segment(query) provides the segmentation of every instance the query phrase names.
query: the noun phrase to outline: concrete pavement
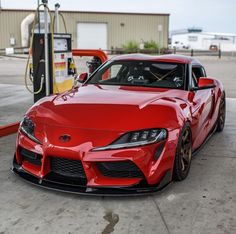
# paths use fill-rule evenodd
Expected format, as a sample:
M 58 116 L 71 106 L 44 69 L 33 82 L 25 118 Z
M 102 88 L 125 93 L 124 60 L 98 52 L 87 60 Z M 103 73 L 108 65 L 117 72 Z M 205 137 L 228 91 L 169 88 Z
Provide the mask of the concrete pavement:
M 12 123 L 18 121 L 20 121 L 29 107 L 33 105 L 33 96 L 27 91 L 23 85 L 5 84 L 0 84 L 0 126 L 1 126 Z

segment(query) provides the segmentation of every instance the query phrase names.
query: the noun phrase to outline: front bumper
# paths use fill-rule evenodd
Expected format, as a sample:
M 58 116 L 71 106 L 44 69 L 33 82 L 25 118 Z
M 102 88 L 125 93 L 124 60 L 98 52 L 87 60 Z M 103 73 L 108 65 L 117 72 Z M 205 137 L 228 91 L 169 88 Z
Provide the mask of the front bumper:
M 94 195 L 109 196 L 113 195 L 117 196 L 146 194 L 156 192 L 160 190 L 172 181 L 172 171 L 176 146 L 176 139 L 177 129 L 169 133 L 169 137 L 165 142 L 139 147 L 127 149 L 102 151 L 98 152 L 91 152 L 86 144 L 77 146 L 77 144 L 71 145 L 61 146 L 54 144 L 46 144 L 40 145 L 32 141 L 19 132 L 17 139 L 16 153 L 13 162 L 12 171 L 24 179 L 39 186 L 71 193 Z M 62 176 L 65 165 L 70 169 L 73 161 L 81 161 L 82 174 L 74 180 L 67 174 L 67 178 Z M 115 167 L 123 167 L 121 175 L 119 170 L 111 175 L 109 171 L 104 170 L 99 164 L 111 164 L 116 163 Z M 36 155 L 32 162 L 29 158 L 25 161 L 22 157 L 22 147 Z M 56 172 L 53 166 L 53 158 L 59 159 L 59 163 L 56 159 Z M 157 151 L 159 156 L 156 159 Z M 76 173 L 81 173 L 81 171 L 76 171 Z M 60 175 L 58 179 L 58 171 Z M 161 149 L 161 144 L 164 147 Z M 121 165 L 123 161 L 125 164 Z M 127 164 L 129 161 L 131 165 Z
M 69 193 L 85 195 L 106 196 L 133 196 L 144 195 L 157 192 L 161 190 L 168 185 L 171 181 L 171 170 L 167 171 L 160 182 L 156 185 L 151 185 L 149 186 L 145 184 L 140 183 L 136 185 L 132 186 L 116 186 L 112 187 L 112 186 L 107 187 L 97 186 L 95 187 L 91 186 L 75 185 L 69 184 L 62 180 L 60 181 L 56 181 L 46 177 L 41 179 L 28 172 L 21 167 L 16 161 L 16 157 L 14 156 L 13 164 L 11 169 L 13 173 L 32 184 L 45 188 L 57 191 L 67 192 Z

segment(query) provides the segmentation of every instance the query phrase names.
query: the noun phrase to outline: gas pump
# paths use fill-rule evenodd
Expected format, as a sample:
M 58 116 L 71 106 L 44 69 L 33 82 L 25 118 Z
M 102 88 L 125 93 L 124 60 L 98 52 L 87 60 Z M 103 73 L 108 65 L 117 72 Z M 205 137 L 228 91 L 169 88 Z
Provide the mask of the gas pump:
M 41 91 L 42 92 L 37 93 L 41 86 L 41 81 L 45 76 L 45 64 L 46 62 L 44 49 L 45 45 L 44 34 L 34 34 L 33 44 L 32 49 L 33 71 L 33 77 L 34 99 L 35 102 L 41 98 L 54 93 L 60 93 L 65 91 L 71 89 L 74 83 L 74 78 L 75 72 L 71 48 L 71 35 L 62 33 L 60 34 L 54 34 L 48 33 L 48 51 L 45 52 L 49 54 L 48 59 L 48 67 L 49 71 L 48 73 L 49 77 L 48 81 L 49 91 L 47 94 L 46 90 L 46 81 Z M 54 43 L 51 43 L 53 39 Z
M 55 4 L 55 19 L 57 20 L 52 19 L 51 13 L 47 5 L 47 0 L 42 0 L 42 4 L 39 5 L 38 10 L 40 6 L 44 6 L 44 26 L 39 32 L 35 33 L 35 25 L 37 14 L 35 14 L 35 21 L 33 27 L 33 32 L 30 49 L 31 53 L 27 62 L 26 75 L 27 75 L 28 66 L 30 69 L 30 79 L 33 85 L 33 91 L 29 89 L 26 81 L 26 86 L 28 90 L 34 94 L 34 102 L 35 102 L 42 98 L 51 94 L 63 92 L 72 88 L 74 84 L 74 81 L 76 73 L 76 69 L 75 69 L 71 46 L 72 41 L 71 34 L 65 33 L 59 33 L 59 29 L 58 10 L 60 6 L 59 4 Z M 54 33 L 54 22 L 56 22 L 56 27 L 57 31 L 58 32 Z M 49 25 L 48 14 L 50 17 L 50 28 Z M 32 57 L 32 63 L 31 60 L 31 55 Z

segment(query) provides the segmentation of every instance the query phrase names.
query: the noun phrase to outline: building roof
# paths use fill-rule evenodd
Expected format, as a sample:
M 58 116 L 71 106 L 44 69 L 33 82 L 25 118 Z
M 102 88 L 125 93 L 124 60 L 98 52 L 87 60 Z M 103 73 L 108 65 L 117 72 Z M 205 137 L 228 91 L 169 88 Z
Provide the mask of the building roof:
M 185 29 L 175 30 L 170 33 L 172 35 L 170 36 L 179 35 L 190 34 L 192 33 L 204 35 L 217 36 L 234 37 L 236 37 L 236 33 L 229 33 L 215 32 L 211 32 L 203 31 L 203 30 L 199 28 L 200 29 L 196 28 L 198 29 L 193 30 L 195 29 Z
M 60 12 L 65 13 L 78 13 L 95 14 L 114 14 L 137 15 L 142 15 L 159 16 L 168 16 L 171 14 L 167 13 L 153 13 L 135 12 L 117 12 L 99 11 L 85 11 L 73 10 L 75 11 L 67 10 L 60 10 Z M 36 10 L 34 9 L 10 9 L 0 8 L 0 11 L 12 11 L 29 12 L 33 12 Z M 54 11 L 53 9 L 52 11 Z

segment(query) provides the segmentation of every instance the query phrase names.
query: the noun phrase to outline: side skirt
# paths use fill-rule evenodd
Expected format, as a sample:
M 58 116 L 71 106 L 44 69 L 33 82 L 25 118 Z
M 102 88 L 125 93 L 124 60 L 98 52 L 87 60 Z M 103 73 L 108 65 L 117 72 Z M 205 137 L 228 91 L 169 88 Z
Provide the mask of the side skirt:
M 204 141 L 198 148 L 193 151 L 193 156 L 196 156 L 198 153 L 205 145 L 214 134 L 216 132 L 217 126 L 217 121 L 216 123 L 212 129 L 209 133 L 205 140 Z

